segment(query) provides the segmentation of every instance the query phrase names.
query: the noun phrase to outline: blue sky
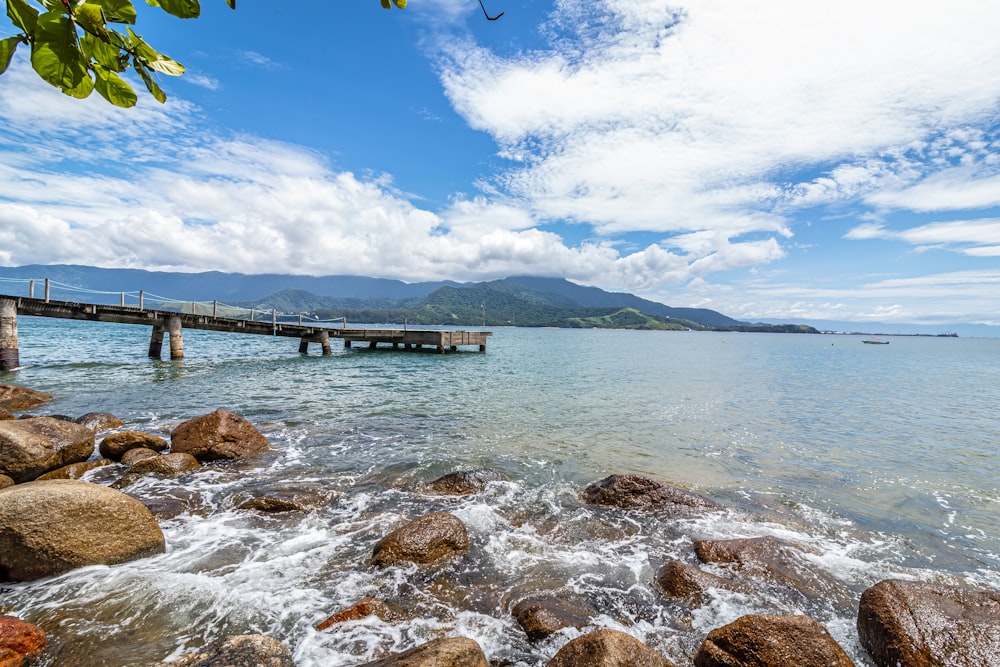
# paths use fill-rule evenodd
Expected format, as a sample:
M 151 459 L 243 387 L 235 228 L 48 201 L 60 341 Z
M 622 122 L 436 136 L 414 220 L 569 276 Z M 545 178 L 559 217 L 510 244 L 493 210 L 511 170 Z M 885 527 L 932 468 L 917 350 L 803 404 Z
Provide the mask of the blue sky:
M 516 275 L 557 276 L 674 305 L 708 307 L 741 319 L 825 320 L 928 324 L 963 322 L 1000 325 L 1000 39 L 1000 4 L 977 2 L 868 2 L 596 0 L 588 3 L 483 0 L 499 20 L 486 22 L 477 0 L 412 0 L 406 10 L 384 11 L 375 0 L 330 3 L 241 1 L 234 13 L 220 0 L 205 0 L 201 19 L 182 21 L 141 5 L 137 33 L 188 68 L 184 77 L 159 79 L 170 99 L 162 106 L 144 94 L 134 110 L 116 110 L 99 98 L 72 101 L 34 77 L 20 51 L 0 84 L 0 264 L 69 263 L 162 270 L 365 275 L 398 279 L 480 281 Z

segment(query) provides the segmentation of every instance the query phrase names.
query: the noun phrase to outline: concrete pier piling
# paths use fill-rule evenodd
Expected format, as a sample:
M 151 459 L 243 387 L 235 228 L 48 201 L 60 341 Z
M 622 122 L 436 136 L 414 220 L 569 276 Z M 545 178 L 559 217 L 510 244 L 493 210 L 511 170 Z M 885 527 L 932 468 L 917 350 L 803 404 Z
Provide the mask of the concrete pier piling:
M 153 326 L 151 336 L 148 354 L 150 358 L 160 359 L 162 355 L 162 346 L 165 330 L 163 326 Z
M 19 349 L 17 327 L 17 305 L 15 299 L 0 298 L 0 372 L 13 370 L 19 367 Z
M 169 316 L 167 319 L 167 331 L 169 339 L 170 356 L 171 360 L 176 360 L 183 359 L 184 355 L 181 318 L 178 316 Z

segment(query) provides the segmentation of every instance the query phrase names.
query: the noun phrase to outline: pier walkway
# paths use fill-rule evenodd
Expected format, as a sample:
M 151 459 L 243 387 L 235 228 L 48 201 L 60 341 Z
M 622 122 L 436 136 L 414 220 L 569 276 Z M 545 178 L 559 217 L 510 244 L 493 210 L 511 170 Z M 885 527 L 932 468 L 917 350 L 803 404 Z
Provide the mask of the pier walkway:
M 19 367 L 17 315 L 21 315 L 151 326 L 152 330 L 149 346 L 149 357 L 161 358 L 164 333 L 168 339 L 171 360 L 184 358 L 183 329 L 197 329 L 231 333 L 279 336 L 299 339 L 299 353 L 306 354 L 310 343 L 318 343 L 324 355 L 332 354 L 331 339 L 343 339 L 346 349 L 362 342 L 371 350 L 383 343 L 402 350 L 417 350 L 427 347 L 443 354 L 447 350 L 456 350 L 460 346 L 476 346 L 480 352 L 485 352 L 487 339 L 493 332 L 485 331 L 437 330 L 401 328 L 353 328 L 345 326 L 325 326 L 320 323 L 303 323 L 301 314 L 297 323 L 278 321 L 276 312 L 248 310 L 248 318 L 218 316 L 217 304 L 213 302 L 210 314 L 203 314 L 191 303 L 191 313 L 144 308 L 141 292 L 138 306 L 124 305 L 112 305 L 53 300 L 0 294 L 0 371 L 8 371 Z

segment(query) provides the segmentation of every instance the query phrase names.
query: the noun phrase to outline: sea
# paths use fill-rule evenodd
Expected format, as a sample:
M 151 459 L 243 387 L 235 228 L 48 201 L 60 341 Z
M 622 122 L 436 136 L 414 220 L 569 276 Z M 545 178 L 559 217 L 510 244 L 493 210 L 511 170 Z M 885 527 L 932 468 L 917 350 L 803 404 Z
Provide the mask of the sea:
M 857 599 L 865 589 L 887 577 L 1000 588 L 1000 339 L 887 336 L 888 345 L 866 345 L 860 336 L 512 328 L 495 328 L 484 353 L 472 348 L 446 353 L 334 348 L 334 355 L 299 354 L 296 339 L 185 330 L 184 360 L 150 360 L 148 327 L 23 317 L 18 320 L 22 369 L 0 375 L 0 380 L 52 393 L 54 400 L 31 414 L 114 413 L 130 428 L 164 436 L 183 421 L 223 407 L 247 418 L 273 443 L 264 455 L 168 478 L 146 476 L 125 490 L 154 509 L 166 538 L 167 553 L 118 566 L 91 566 L 39 581 L 1 585 L 0 612 L 25 618 L 46 630 L 50 647 L 43 665 L 144 667 L 169 661 L 228 634 L 262 633 L 285 642 L 300 667 L 356 666 L 443 636 L 465 636 L 478 641 L 493 666 L 541 667 L 572 637 L 602 626 L 627 632 L 684 667 L 710 630 L 750 613 L 807 614 L 821 622 L 858 665 L 873 665 L 859 642 L 855 625 Z M 797 545 L 807 566 L 848 595 L 806 595 L 773 581 L 757 581 L 752 592 L 715 591 L 698 606 L 665 597 L 656 584 L 657 570 L 671 558 L 695 565 L 694 540 L 775 536 Z M 451 511 L 468 526 L 470 552 L 440 567 L 372 567 L 372 547 L 381 537 L 420 515 Z M 722 504 L 725 510 L 681 515 L 590 506 L 580 500 L 584 487 L 613 474 L 636 474 L 700 493 Z M 593 625 L 530 642 L 510 613 L 513 603 L 542 594 L 592 607 Z M 430 494 L 426 484 L 451 471 L 497 469 L 507 477 L 470 496 Z M 315 625 L 366 596 L 384 600 L 407 620 L 391 624 L 372 617 L 317 632 Z M 269 514 L 237 509 L 241 502 L 261 495 L 293 500 L 303 511 Z M 110 485 L 126 473 L 118 464 L 93 470 L 84 479 Z M 726 565 L 699 565 L 721 576 L 736 576 Z

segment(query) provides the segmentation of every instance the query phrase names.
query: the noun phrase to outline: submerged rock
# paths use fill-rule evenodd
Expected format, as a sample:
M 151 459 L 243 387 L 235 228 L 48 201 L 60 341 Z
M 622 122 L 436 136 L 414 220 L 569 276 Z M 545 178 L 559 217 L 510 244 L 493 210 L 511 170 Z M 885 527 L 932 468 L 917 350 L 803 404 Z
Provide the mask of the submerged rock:
M 41 656 L 48 645 L 44 631 L 37 626 L 13 616 L 0 616 L 0 665 L 14 667 L 18 667 Z
M 238 509 L 268 513 L 280 513 L 296 511 L 305 511 L 304 507 L 292 501 L 270 496 L 263 496 L 246 500 L 237 506 Z
M 429 483 L 427 488 L 434 493 L 457 495 L 469 495 L 483 491 L 489 482 L 508 481 L 508 477 L 500 470 L 489 468 L 480 468 L 482 469 L 457 471 L 445 475 Z
M 473 639 L 461 637 L 437 639 L 401 653 L 379 660 L 363 664 L 358 667 L 489 667 L 489 664 L 479 644 Z
M 94 431 L 104 431 L 119 427 L 123 425 L 122 420 L 115 415 L 105 412 L 90 412 L 74 420 L 74 421 Z
M 94 461 L 85 461 L 68 465 L 46 473 L 38 477 L 37 480 L 61 479 L 78 479 L 91 470 L 105 466 L 111 463 L 107 458 Z
M 658 653 L 627 633 L 609 629 L 602 629 L 578 637 L 565 644 L 548 663 L 546 667 L 676 667 L 675 663 Z
M 133 430 L 129 430 L 107 435 L 99 444 L 99 450 L 102 456 L 114 460 L 121 460 L 124 454 L 133 449 L 143 448 L 159 452 L 165 451 L 169 446 L 168 442 L 163 438 L 150 434 Z
M 182 657 L 169 664 L 173 667 L 295 667 L 291 651 L 280 641 L 263 635 L 250 634 L 248 635 L 233 635 L 213 642 L 200 650 Z
M 1000 591 L 903 580 L 885 580 L 867 589 L 861 596 L 857 621 L 857 629 L 861 643 L 880 667 L 894 667 L 899 664 L 909 667 L 928 667 L 942 665 L 950 667 L 1000 667 Z
M 539 640 L 570 626 L 579 629 L 589 625 L 596 612 L 581 605 L 550 596 L 525 599 L 512 606 L 511 613 L 531 640 Z
M 142 503 L 118 491 L 100 485 L 74 480 L 50 480 L 29 482 L 0 490 L 0 580 L 25 581 L 51 576 L 79 567 L 98 564 L 112 565 L 160 553 L 165 550 L 164 536 L 156 520 Z
M 703 602 L 708 590 L 713 588 L 734 591 L 741 591 L 745 588 L 740 583 L 705 571 L 677 560 L 670 560 L 663 565 L 657 574 L 656 581 L 662 591 L 669 597 L 680 598 L 699 605 Z
M 687 508 L 704 509 L 722 509 L 721 505 L 708 498 L 696 493 L 669 486 L 655 480 L 635 475 L 613 475 L 587 486 L 581 495 L 587 504 L 610 506 L 632 509 L 666 510 Z
M 197 469 L 202 466 L 195 457 L 190 454 L 181 452 L 174 452 L 169 454 L 153 457 L 146 457 L 132 464 L 131 471 L 138 474 L 147 474 L 154 473 L 169 476 Z
M 138 448 L 127 450 L 122 456 L 120 462 L 124 465 L 132 466 L 139 461 L 150 458 L 155 458 L 159 456 L 159 452 L 143 447 L 138 447 Z
M 185 452 L 193 455 L 200 461 L 208 461 L 226 459 L 241 459 L 267 450 L 271 445 L 266 437 L 244 418 L 225 409 L 218 409 L 211 413 L 186 421 L 176 427 L 171 434 L 171 451 L 176 452 Z
M 19 483 L 32 480 L 45 473 L 70 464 L 84 461 L 90 457 L 94 450 L 94 432 L 84 426 L 48 417 L 39 417 L 0 422 L 0 473 L 5 474 Z
M 20 386 L 0 383 L 0 408 L 11 412 L 29 410 L 36 408 L 52 400 L 52 395 L 47 393 Z
M 404 562 L 427 564 L 455 557 L 468 551 L 470 545 L 466 528 L 460 519 L 449 513 L 436 513 L 417 518 L 382 538 L 373 548 L 372 562 L 378 566 L 388 566 Z
M 853 662 L 822 625 L 810 617 L 802 615 L 792 616 L 746 615 L 729 624 L 711 631 L 693 658 L 695 667 L 785 667 L 791 665 L 798 667 L 854 667 Z
M 396 623 L 402 621 L 403 617 L 392 609 L 383 600 L 367 597 L 332 615 L 315 627 L 316 631 L 322 631 L 336 624 L 363 619 L 374 615 L 386 623 Z

